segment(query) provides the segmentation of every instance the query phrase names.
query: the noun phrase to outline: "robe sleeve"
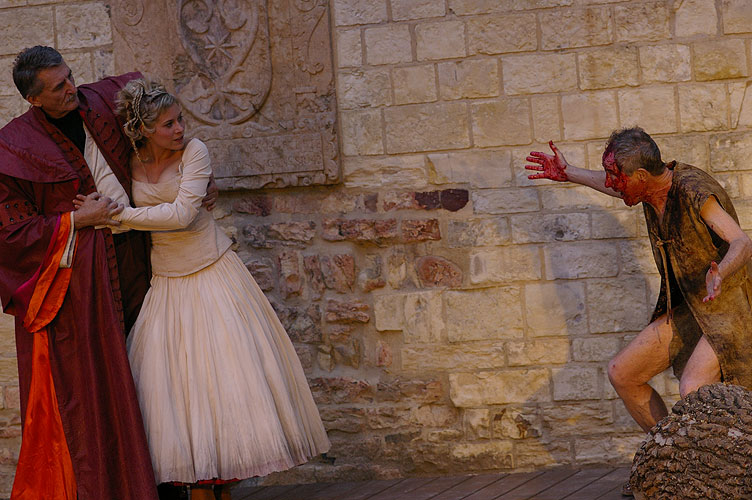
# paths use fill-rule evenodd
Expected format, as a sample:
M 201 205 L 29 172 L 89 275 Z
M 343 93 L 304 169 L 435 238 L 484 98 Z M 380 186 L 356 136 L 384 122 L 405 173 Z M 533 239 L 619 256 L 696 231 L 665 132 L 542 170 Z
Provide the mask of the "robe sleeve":
M 136 208 L 126 207 L 122 213 L 113 217 L 124 225 L 133 229 L 142 230 L 172 230 L 185 228 L 194 220 L 198 213 L 207 191 L 211 170 L 209 155 L 206 146 L 199 140 L 193 139 L 187 145 L 183 155 L 182 166 L 182 178 L 176 199 L 170 203 L 164 203 L 153 206 Z
M 66 218 L 70 221 L 69 212 L 45 215 L 40 215 L 33 199 L 33 183 L 0 174 L 0 297 L 5 312 L 25 317 L 30 304 L 35 287 L 43 270 L 45 262 L 49 263 L 53 255 L 70 240 L 71 223 L 65 223 L 61 226 L 61 219 Z M 61 230 L 68 231 L 62 235 Z

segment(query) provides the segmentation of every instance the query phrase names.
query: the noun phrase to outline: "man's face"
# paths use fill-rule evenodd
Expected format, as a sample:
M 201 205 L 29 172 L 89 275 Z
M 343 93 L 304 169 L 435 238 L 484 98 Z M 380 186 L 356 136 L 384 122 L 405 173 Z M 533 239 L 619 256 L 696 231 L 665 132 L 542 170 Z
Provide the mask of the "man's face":
M 604 152 L 602 160 L 603 167 L 606 173 L 605 186 L 614 190 L 621 194 L 624 203 L 628 206 L 633 206 L 643 201 L 641 196 L 644 192 L 644 183 L 639 179 L 637 175 L 628 176 L 620 170 L 615 160 L 614 152 Z
M 64 61 L 61 65 L 42 69 L 37 74 L 37 81 L 43 85 L 42 91 L 37 96 L 29 96 L 27 99 L 32 105 L 41 107 L 51 118 L 61 118 L 71 111 L 75 110 L 79 105 L 79 99 L 77 95 L 75 83 L 71 71 Z

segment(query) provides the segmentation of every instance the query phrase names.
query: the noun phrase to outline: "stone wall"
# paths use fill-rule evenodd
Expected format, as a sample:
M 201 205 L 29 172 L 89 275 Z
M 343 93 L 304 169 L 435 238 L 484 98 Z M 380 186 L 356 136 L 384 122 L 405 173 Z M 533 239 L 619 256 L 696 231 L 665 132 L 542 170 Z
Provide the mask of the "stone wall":
M 659 284 L 639 208 L 627 209 L 621 202 L 579 187 L 527 179 L 522 165 L 529 150 L 545 150 L 548 139 L 556 141 L 571 163 L 598 170 L 604 141 L 614 128 L 639 124 L 655 137 L 667 160 L 676 158 L 712 172 L 733 195 L 744 229 L 752 229 L 752 184 L 747 160 L 752 154 L 752 91 L 747 92 L 752 50 L 752 13 L 747 0 L 331 0 L 343 179 L 338 185 L 224 192 L 215 215 L 237 243 L 235 247 L 275 306 L 297 348 L 333 444 L 328 458 L 267 479 L 274 482 L 527 469 L 558 464 L 627 463 L 643 436 L 619 402 L 605 375 L 606 362 L 648 322 Z M 57 45 L 83 80 L 94 79 L 112 67 L 106 7 L 101 2 L 55 2 L 33 7 L 35 32 L 17 26 L 33 12 L 24 2 L 0 2 L 0 20 L 9 32 L 4 68 L 20 48 L 38 42 Z M 6 325 L 0 347 L 5 407 L 3 411 L 3 469 L 10 478 L 19 439 L 11 333 Z M 3 118 L 22 109 L 5 70 L 0 88 Z M 666 372 L 653 380 L 655 388 L 671 402 L 678 397 L 678 383 Z M 86 9 L 102 22 L 83 29 L 75 17 Z

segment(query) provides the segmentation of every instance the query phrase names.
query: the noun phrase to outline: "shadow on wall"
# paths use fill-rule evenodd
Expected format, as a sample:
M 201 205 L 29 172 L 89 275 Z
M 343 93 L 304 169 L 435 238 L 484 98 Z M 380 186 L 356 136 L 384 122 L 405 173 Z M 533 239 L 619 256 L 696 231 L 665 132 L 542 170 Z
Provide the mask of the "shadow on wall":
M 592 235 L 603 239 L 575 241 L 578 237 L 567 224 L 567 215 L 539 215 L 541 229 L 552 238 L 543 245 L 544 260 L 543 281 L 524 284 L 524 308 L 527 321 L 527 337 L 506 341 L 506 369 L 471 374 L 455 373 L 450 375 L 451 400 L 462 411 L 467 442 L 453 449 L 454 460 L 469 467 L 490 469 L 509 468 L 521 469 L 566 464 L 624 464 L 630 462 L 644 435 L 628 413 L 610 385 L 606 372 L 608 360 L 648 324 L 659 286 L 649 242 L 625 228 L 625 221 L 643 223 L 641 213 L 634 209 L 617 213 L 588 206 L 583 208 L 606 233 Z M 667 371 L 655 377 L 651 383 L 670 405 L 678 398 L 678 381 Z M 536 245 L 528 251 L 535 253 L 541 251 Z

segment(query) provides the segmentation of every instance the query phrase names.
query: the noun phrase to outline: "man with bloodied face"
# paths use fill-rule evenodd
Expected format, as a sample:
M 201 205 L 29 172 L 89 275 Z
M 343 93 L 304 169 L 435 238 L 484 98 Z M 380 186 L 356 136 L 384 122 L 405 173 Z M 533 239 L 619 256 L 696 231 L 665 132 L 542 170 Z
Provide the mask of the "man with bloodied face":
M 651 321 L 608 365 L 609 379 L 631 415 L 646 432 L 668 413 L 665 403 L 648 383 L 651 378 L 671 366 L 680 382 L 680 393 L 682 397 L 702 386 L 722 380 L 752 389 L 752 308 L 750 304 L 752 242 L 740 227 L 734 207 L 726 191 L 710 175 L 695 167 L 674 161 L 663 163 L 658 147 L 649 135 L 638 127 L 613 132 L 602 156 L 603 171 L 592 171 L 570 165 L 553 142 L 549 142 L 553 155 L 531 151 L 526 169 L 539 172 L 527 177 L 580 184 L 621 199 L 629 206 L 642 203 L 650 241 L 661 279 L 661 290 Z

